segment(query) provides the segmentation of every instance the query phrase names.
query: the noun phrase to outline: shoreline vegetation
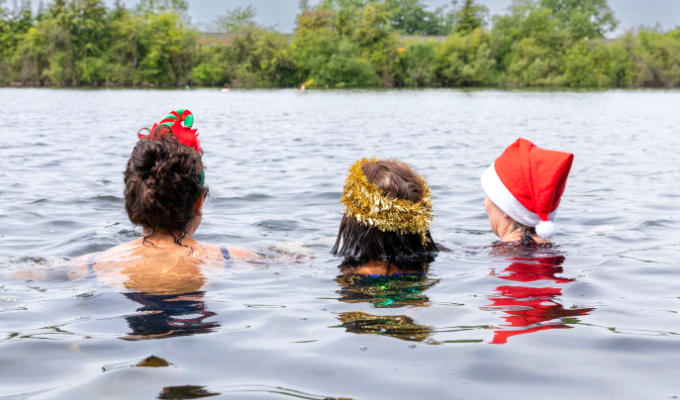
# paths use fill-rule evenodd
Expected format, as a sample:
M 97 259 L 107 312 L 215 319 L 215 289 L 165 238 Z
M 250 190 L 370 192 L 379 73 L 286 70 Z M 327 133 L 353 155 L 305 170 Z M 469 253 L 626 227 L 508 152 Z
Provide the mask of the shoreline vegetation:
M 186 0 L 140 0 L 134 8 L 128 8 L 119 0 L 110 8 L 101 0 L 55 0 L 35 11 L 28 0 L 10 10 L 0 1 L 0 87 L 75 87 L 172 88 L 189 86 L 255 88 L 305 87 L 309 88 L 482 87 L 503 89 L 516 88 L 680 88 L 680 28 L 665 32 L 655 28 L 634 29 L 615 39 L 604 38 L 618 23 L 606 0 L 518 0 L 504 14 L 490 17 L 481 0 L 456 1 L 452 7 L 429 11 L 421 0 L 323 0 L 315 6 L 301 0 L 294 33 L 286 35 L 253 23 L 255 12 L 252 7 L 236 8 L 216 20 L 220 33 L 201 33 L 190 25 Z

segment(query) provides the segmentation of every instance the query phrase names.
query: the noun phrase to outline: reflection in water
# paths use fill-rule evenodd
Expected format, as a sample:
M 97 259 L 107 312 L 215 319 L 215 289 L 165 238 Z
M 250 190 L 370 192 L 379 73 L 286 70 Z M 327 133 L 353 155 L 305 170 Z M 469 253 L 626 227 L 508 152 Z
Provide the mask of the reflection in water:
M 496 293 L 488 297 L 492 303 L 489 307 L 503 311 L 506 324 L 494 332 L 493 344 L 506 344 L 509 337 L 546 330 L 571 328 L 567 323 L 579 322 L 572 317 L 588 315 L 595 308 L 573 308 L 565 309 L 563 305 L 559 303 L 559 298 L 562 294 L 562 288 L 550 286 L 538 287 L 534 286 L 503 285 L 496 287 Z M 511 264 L 497 277 L 504 280 L 519 282 L 551 281 L 556 285 L 568 284 L 574 280 L 555 276 L 563 272 L 562 264 L 566 261 L 564 256 L 557 254 L 532 254 L 525 248 L 515 257 L 510 257 Z M 509 247 L 504 245 L 503 253 L 507 254 Z
M 136 364 L 137 367 L 145 367 L 152 368 L 169 367 L 170 363 L 166 360 L 162 358 L 155 356 L 150 356 Z
M 205 319 L 217 314 L 207 310 L 203 301 L 204 293 L 202 291 L 177 295 L 152 295 L 141 292 L 123 293 L 127 298 L 143 305 L 144 307 L 137 309 L 138 314 L 127 316 L 126 319 L 132 331 L 124 340 L 133 340 L 152 339 L 191 335 L 201 333 L 208 333 L 220 326 L 217 322 L 206 322 Z
M 342 323 L 340 326 L 346 329 L 346 331 L 358 334 L 379 334 L 393 337 L 404 340 L 415 341 L 425 341 L 433 331 L 431 327 L 417 324 L 410 317 L 403 315 L 394 315 L 378 316 L 372 315 L 362 312 L 344 312 L 338 318 Z
M 109 254 L 96 261 L 88 262 L 90 268 L 94 267 L 98 279 L 113 287 L 123 287 L 127 290 L 122 294 L 128 299 L 143 306 L 136 309 L 136 313 L 125 317 L 132 332 L 121 338 L 125 340 L 139 340 L 164 338 L 213 332 L 220 324 L 205 320 L 217 314 L 206 309 L 205 292 L 201 290 L 207 281 L 203 271 L 221 271 L 224 267 L 224 259 L 216 260 L 206 256 L 186 257 L 165 257 L 164 254 L 152 253 L 153 257 L 144 255 L 143 251 L 152 251 L 147 247 L 138 248 L 119 250 L 115 258 Z
M 347 273 L 337 277 L 336 281 L 340 286 L 339 295 L 339 301 L 346 303 L 371 303 L 376 308 L 396 308 L 408 306 L 427 307 L 429 299 L 423 292 L 435 285 L 439 281 L 430 278 L 424 273 L 400 273 L 386 276 L 382 275 L 365 275 L 353 273 Z M 424 341 L 429 338 L 433 331 L 431 327 L 415 323 L 413 319 L 406 315 L 373 315 L 363 312 L 342 312 L 337 318 L 342 324 L 334 327 L 343 327 L 348 332 L 359 334 L 376 334 L 389 336 L 399 339 L 413 341 Z M 427 267 L 422 270 L 427 272 Z
M 428 278 L 425 273 L 414 273 L 412 274 L 398 274 L 387 276 L 374 275 L 344 274 L 337 277 L 336 282 L 341 285 L 339 301 L 350 303 L 368 302 L 379 308 L 388 308 L 402 307 L 407 305 L 420 306 L 426 306 L 429 299 L 422 293 L 434 285 L 439 281 Z
M 184 386 L 180 386 L 164 387 L 160 393 L 157 398 L 162 400 L 177 399 L 195 399 L 216 396 L 221 393 L 213 393 L 206 390 L 204 386 L 198 386 L 186 385 Z

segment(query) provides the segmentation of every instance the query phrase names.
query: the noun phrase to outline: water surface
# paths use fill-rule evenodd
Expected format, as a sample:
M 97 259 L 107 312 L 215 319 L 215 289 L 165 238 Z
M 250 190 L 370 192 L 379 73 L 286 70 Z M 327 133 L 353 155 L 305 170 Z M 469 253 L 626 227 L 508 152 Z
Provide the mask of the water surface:
M 0 269 L 15 274 L 38 269 L 52 272 L 50 280 L 0 279 L 0 399 L 115 398 L 342 398 L 365 399 L 420 398 L 600 398 L 660 399 L 680 397 L 680 287 L 679 264 L 680 160 L 680 91 L 538 92 L 470 91 L 241 91 L 25 90 L 1 89 L 4 131 L 0 136 Z M 209 243 L 248 247 L 268 256 L 267 264 L 230 266 L 191 296 L 173 300 L 109 288 L 92 279 L 69 281 L 56 273 L 68 258 L 103 250 L 139 236 L 123 211 L 122 172 L 139 130 L 176 107 L 188 107 L 198 116 L 210 193 L 197 239 Z M 338 260 L 329 254 L 342 212 L 339 200 L 347 167 L 357 158 L 376 155 L 409 161 L 432 185 L 435 215 L 432 236 L 452 250 L 439 256 L 425 275 L 393 279 L 338 276 Z M 479 175 L 507 145 L 521 135 L 540 145 L 577 154 L 558 217 L 558 247 L 531 255 L 508 254 L 484 247 L 494 241 L 483 211 Z M 309 248 L 315 259 L 294 263 L 279 263 L 281 249 Z

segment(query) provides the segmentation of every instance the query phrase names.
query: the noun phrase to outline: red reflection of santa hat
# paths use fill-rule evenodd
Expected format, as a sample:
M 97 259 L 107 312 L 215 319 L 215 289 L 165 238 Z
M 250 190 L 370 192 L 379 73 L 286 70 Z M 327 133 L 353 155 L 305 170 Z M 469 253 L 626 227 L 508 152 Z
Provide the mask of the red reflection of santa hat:
M 482 175 L 482 185 L 487 195 L 491 201 L 512 218 L 523 225 L 536 228 L 536 232 L 541 238 L 550 239 L 555 233 L 554 220 L 572 163 L 574 154 L 543 149 L 536 146 L 528 140 L 520 138 L 506 149 Z

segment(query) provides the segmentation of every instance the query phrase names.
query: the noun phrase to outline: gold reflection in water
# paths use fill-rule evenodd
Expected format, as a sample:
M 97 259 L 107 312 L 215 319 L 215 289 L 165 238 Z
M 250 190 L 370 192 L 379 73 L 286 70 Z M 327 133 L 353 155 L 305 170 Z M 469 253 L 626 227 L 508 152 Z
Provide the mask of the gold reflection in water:
M 166 360 L 162 358 L 155 356 L 150 356 L 136 364 L 137 367 L 145 367 L 152 368 L 169 367 L 170 363 Z
M 160 393 L 157 398 L 161 400 L 180 399 L 195 399 L 216 396 L 221 394 L 217 393 L 210 392 L 203 386 L 183 385 L 185 386 L 176 386 L 164 387 Z
M 413 319 L 405 315 L 387 315 L 381 316 L 373 315 L 362 312 L 344 312 L 338 316 L 338 320 L 342 323 L 339 327 L 345 328 L 347 332 L 351 332 L 357 334 L 376 334 L 390 336 L 399 339 L 413 341 L 423 341 L 429 338 L 433 331 L 431 327 L 423 325 L 416 324 Z

